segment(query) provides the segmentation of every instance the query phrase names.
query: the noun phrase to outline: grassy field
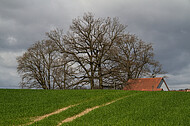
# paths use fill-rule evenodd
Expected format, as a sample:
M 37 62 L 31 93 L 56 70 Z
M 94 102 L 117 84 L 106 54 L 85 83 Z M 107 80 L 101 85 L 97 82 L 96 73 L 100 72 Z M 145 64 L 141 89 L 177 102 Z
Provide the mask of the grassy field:
M 190 124 L 190 93 L 180 92 L 143 92 L 143 94 L 137 95 L 123 99 L 108 106 L 100 108 L 88 114 L 69 123 L 64 124 L 67 125 L 95 125 L 93 126 L 102 125 L 115 125 L 113 126 L 119 125 L 117 126 L 123 125 L 121 126 L 128 125 L 138 125 L 136 126 L 152 125 L 169 126 L 167 125 L 174 126 L 180 126 L 178 125 L 189 126 Z
M 79 105 L 70 108 L 64 111 L 54 115 L 50 116 L 39 121 L 35 122 L 30 125 L 57 125 L 63 120 L 67 118 L 75 115 L 85 110 L 85 109 L 104 104 L 114 100 L 125 96 L 129 96 L 106 106 L 103 106 L 94 110 L 83 116 L 72 121 L 73 122 L 64 123 L 61 125 L 82 125 L 125 125 L 183 125 L 185 126 L 190 125 L 190 93 L 186 92 L 141 92 L 133 91 L 111 90 L 45 90 L 29 90 L 7 89 L 0 89 L 0 126 L 7 125 L 17 125 L 26 124 L 30 122 L 35 118 L 42 115 L 50 113 L 58 109 L 71 105 L 79 103 Z

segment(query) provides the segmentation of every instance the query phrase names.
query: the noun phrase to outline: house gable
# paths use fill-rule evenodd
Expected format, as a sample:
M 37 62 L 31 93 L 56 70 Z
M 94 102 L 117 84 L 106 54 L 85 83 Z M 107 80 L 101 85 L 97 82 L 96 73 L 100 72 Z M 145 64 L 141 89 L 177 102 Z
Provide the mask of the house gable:
M 163 91 L 169 91 L 169 89 L 165 81 L 162 79 L 159 84 L 157 88 L 163 89 Z

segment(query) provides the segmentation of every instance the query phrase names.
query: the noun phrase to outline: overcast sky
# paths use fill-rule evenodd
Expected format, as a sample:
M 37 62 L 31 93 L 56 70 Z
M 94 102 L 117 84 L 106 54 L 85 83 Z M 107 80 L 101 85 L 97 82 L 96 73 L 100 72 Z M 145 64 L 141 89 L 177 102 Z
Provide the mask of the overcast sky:
M 169 78 L 165 80 L 171 89 L 190 88 L 190 15 L 190 0 L 0 0 L 0 87 L 17 87 L 20 80 L 19 76 L 16 71 L 17 66 L 16 59 L 17 56 L 21 56 L 25 50 L 37 41 L 45 38 L 45 33 L 56 28 L 64 29 L 64 31 L 68 31 L 69 26 L 71 25 L 72 19 L 83 16 L 84 12 L 90 12 L 94 13 L 96 17 L 118 17 L 122 24 L 128 25 L 126 31 L 135 34 L 144 41 L 151 43 L 153 43 L 154 50 L 156 55 L 155 57 L 163 66 L 164 70 L 168 72 L 167 75 Z

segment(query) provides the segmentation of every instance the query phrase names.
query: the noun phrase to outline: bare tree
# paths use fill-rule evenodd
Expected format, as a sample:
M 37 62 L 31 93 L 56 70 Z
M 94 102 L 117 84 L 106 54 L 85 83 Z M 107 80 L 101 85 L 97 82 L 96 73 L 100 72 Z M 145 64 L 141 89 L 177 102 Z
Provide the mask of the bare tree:
M 102 65 L 106 60 L 104 57 L 107 52 L 109 51 L 113 44 L 113 43 L 117 42 L 124 32 L 125 26 L 119 23 L 118 19 L 114 18 L 115 19 L 108 18 L 104 19 L 100 18 L 95 19 L 95 18 L 91 13 L 87 13 L 81 18 L 74 19 L 71 26 L 70 25 L 70 30 L 66 35 L 60 34 L 63 33 L 59 30 L 56 30 L 49 33 L 47 33 L 48 37 L 52 40 L 56 42 L 58 46 L 62 49 L 62 52 L 72 56 L 75 61 L 75 66 L 78 67 L 79 72 L 80 70 L 80 75 L 76 77 L 79 79 L 78 84 L 90 84 L 91 89 L 93 89 L 95 85 L 95 80 L 98 84 L 100 88 L 102 84 L 102 79 L 103 75 L 102 71 Z
M 33 88 L 53 89 L 57 88 L 61 89 L 65 89 L 67 84 L 66 83 L 66 74 L 68 73 L 67 62 L 64 60 L 66 57 L 59 53 L 59 50 L 56 45 L 52 41 L 48 40 L 43 40 L 36 43 L 31 47 L 21 56 L 17 58 L 18 65 L 17 70 L 20 75 L 21 75 L 22 79 L 20 86 L 24 87 Z
M 139 78 L 143 76 L 147 76 L 153 75 L 160 74 L 164 73 L 161 65 L 158 61 L 154 60 L 154 56 L 152 44 L 150 43 L 146 43 L 139 39 L 138 39 L 136 35 L 126 34 L 124 34 L 120 42 L 119 40 L 113 47 L 110 53 L 111 55 L 110 54 L 111 65 L 115 64 L 111 73 L 111 81 L 112 81 L 123 84 L 127 82 L 128 79 L 137 78 Z

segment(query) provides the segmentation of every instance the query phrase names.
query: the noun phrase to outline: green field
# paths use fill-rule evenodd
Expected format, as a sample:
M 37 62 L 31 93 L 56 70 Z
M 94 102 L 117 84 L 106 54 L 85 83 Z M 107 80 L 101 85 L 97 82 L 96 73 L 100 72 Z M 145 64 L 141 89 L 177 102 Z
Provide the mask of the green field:
M 77 125 L 81 126 L 86 125 L 115 125 L 171 125 L 182 125 L 186 126 L 190 125 L 190 92 L 146 92 L 134 91 L 112 90 L 32 90 L 4 89 L 0 89 L 0 126 L 15 125 L 23 125 L 34 122 L 30 125 L 58 125 L 62 121 L 67 118 L 71 117 L 80 113 L 84 111 L 85 109 L 104 104 L 117 99 L 123 98 L 111 104 L 97 108 L 86 114 L 70 122 L 64 123 L 61 125 L 71 125 L 69 126 Z M 79 104 L 75 106 L 68 109 L 57 114 L 52 115 L 39 121 L 35 122 L 32 121 L 40 116 L 53 112 L 59 109 L 74 104 Z

